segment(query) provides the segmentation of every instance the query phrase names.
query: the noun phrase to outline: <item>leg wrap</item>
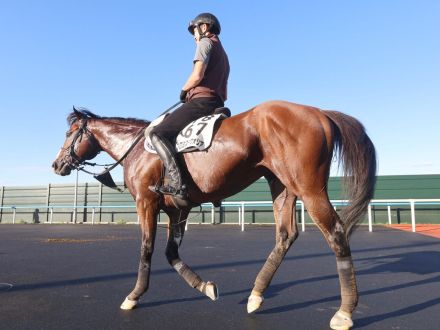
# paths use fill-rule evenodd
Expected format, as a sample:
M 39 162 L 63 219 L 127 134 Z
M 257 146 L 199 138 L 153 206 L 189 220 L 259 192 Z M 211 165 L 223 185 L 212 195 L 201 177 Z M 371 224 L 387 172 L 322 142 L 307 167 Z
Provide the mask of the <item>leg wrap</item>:
M 151 264 L 147 263 L 140 262 L 138 273 L 137 281 L 135 287 L 132 292 L 128 295 L 128 299 L 133 300 L 138 300 L 141 295 L 147 291 L 149 284 L 150 269 L 150 265 Z
M 270 283 L 276 271 L 280 265 L 284 256 L 284 254 L 279 251 L 276 250 L 272 251 L 258 275 L 255 281 L 253 292 L 257 292 L 261 294 L 266 290 Z
M 337 257 L 337 269 L 338 271 L 341 289 L 341 306 L 340 310 L 347 312 L 351 314 L 357 305 L 358 301 L 358 295 L 354 269 L 351 256 L 347 257 Z
M 182 276 L 187 283 L 192 287 L 195 288 L 200 288 L 203 283 L 202 279 L 187 266 L 184 262 L 180 261 L 173 265 L 173 266 L 180 276 Z

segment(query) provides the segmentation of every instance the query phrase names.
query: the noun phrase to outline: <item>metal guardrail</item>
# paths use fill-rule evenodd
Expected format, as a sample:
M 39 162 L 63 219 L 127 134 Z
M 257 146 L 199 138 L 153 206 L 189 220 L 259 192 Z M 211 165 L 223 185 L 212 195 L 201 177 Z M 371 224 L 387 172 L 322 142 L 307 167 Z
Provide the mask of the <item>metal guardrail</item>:
M 372 206 L 387 206 L 388 219 L 388 223 L 391 224 L 391 207 L 401 205 L 409 205 L 411 212 L 411 219 L 412 231 L 416 233 L 416 213 L 415 208 L 416 204 L 421 205 L 440 205 L 440 199 L 391 199 L 387 200 L 375 199 L 368 204 L 368 221 L 369 231 L 372 232 L 373 228 Z M 222 205 L 237 206 L 239 207 L 239 224 L 244 231 L 244 219 L 245 207 L 260 206 L 272 206 L 272 201 L 248 201 L 246 202 L 228 202 L 222 203 Z M 301 223 L 302 231 L 305 231 L 305 208 L 302 201 L 298 201 L 296 206 L 301 206 Z M 342 200 L 330 200 L 335 209 L 348 205 L 350 201 Z
M 373 232 L 372 206 L 386 206 L 388 215 L 388 223 L 391 224 L 391 207 L 401 205 L 410 207 L 412 231 L 416 233 L 416 205 L 440 205 L 440 199 L 373 199 L 368 206 L 368 221 L 369 231 Z M 46 209 L 49 214 L 49 219 L 48 223 L 52 224 L 53 220 L 54 210 L 59 209 L 72 209 L 75 215 L 77 209 L 92 209 L 92 215 L 91 224 L 95 224 L 95 218 L 96 210 L 111 209 L 135 209 L 135 205 L 86 205 L 88 206 L 56 205 L 51 206 L 43 205 L 21 205 L 19 206 L 1 206 L 0 209 L 9 209 L 13 211 L 12 219 L 12 223 L 15 224 L 17 210 L 24 209 Z M 244 232 L 245 220 L 245 216 L 246 208 L 259 207 L 273 207 L 272 201 L 227 201 L 222 203 L 222 207 L 227 208 L 237 208 L 238 214 L 238 224 Z M 305 232 L 305 214 L 306 210 L 302 201 L 298 201 L 296 205 L 301 211 L 301 230 Z M 211 223 L 215 224 L 215 206 L 211 203 L 203 203 L 201 208 L 211 208 Z M 330 200 L 336 211 L 340 207 L 346 206 L 350 203 L 345 200 Z M 74 218 L 74 223 L 77 221 Z M 138 218 L 137 223 L 140 223 Z
M 15 224 L 17 210 L 24 209 L 46 209 L 49 214 L 49 219 L 48 223 L 53 224 L 53 219 L 54 209 L 72 209 L 75 213 L 77 209 L 92 209 L 92 225 L 95 221 L 95 214 L 97 209 L 107 209 L 105 208 L 111 209 L 130 208 L 135 210 L 136 209 L 135 205 L 120 205 L 98 206 L 91 205 L 83 206 L 61 205 L 52 206 L 40 205 L 21 205 L 19 206 L 4 206 L 0 207 L 0 208 L 5 210 L 9 209 L 13 211 L 12 219 L 12 223 Z

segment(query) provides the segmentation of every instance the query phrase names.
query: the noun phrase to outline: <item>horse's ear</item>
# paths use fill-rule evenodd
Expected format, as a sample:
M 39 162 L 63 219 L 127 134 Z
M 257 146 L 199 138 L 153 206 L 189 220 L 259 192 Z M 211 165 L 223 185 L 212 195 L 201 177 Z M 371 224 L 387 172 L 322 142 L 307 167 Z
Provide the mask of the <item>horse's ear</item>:
M 78 119 L 81 119 L 82 117 L 82 113 L 76 109 L 76 108 L 73 104 L 73 110 Z

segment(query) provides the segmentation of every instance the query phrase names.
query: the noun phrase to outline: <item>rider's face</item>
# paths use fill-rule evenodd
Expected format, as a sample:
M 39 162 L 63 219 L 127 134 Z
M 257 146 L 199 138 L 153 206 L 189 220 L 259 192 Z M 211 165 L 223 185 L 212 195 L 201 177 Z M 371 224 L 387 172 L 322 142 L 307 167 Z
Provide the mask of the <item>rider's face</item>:
M 194 38 L 196 42 L 199 42 L 201 38 L 199 32 L 199 30 L 196 26 L 192 29 L 194 29 Z M 208 28 L 207 24 L 201 24 L 199 27 L 202 34 L 204 34 L 207 30 Z
M 200 36 L 199 31 L 197 27 L 194 27 L 194 38 L 196 42 L 200 41 Z

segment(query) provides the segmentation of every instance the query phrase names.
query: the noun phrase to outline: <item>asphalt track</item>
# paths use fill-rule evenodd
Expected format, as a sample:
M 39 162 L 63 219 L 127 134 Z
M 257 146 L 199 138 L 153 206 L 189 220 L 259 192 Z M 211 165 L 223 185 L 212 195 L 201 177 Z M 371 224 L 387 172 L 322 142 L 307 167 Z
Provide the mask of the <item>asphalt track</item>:
M 220 300 L 213 302 L 188 286 L 168 265 L 164 256 L 165 229 L 159 227 L 149 289 L 136 310 L 124 311 L 118 307 L 135 283 L 140 241 L 139 227 L 133 225 L 0 225 L 0 282 L 13 284 L 13 288 L 0 284 L 0 329 L 272 329 L 328 329 L 328 323 L 339 304 L 339 290 L 334 257 L 317 228 L 309 227 L 295 242 L 265 295 L 265 303 L 255 315 L 246 314 L 246 301 L 256 275 L 274 243 L 274 228 L 270 226 L 249 226 L 242 233 L 237 226 L 221 225 L 190 226 L 180 251 L 183 259 L 206 280 L 215 281 L 220 289 Z M 360 293 L 359 305 L 353 317 L 356 329 L 440 329 L 440 239 L 384 227 L 376 227 L 372 234 L 362 227 L 350 238 Z

